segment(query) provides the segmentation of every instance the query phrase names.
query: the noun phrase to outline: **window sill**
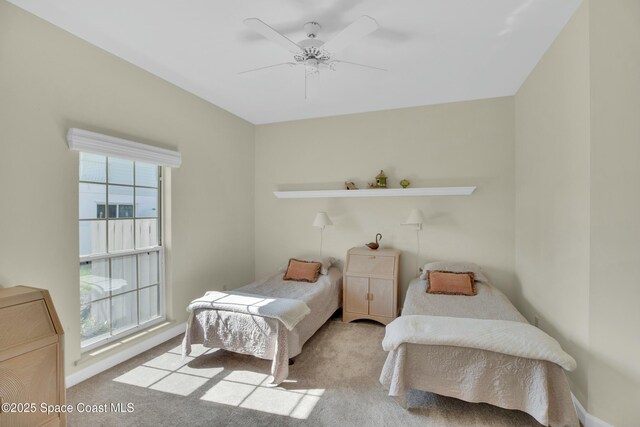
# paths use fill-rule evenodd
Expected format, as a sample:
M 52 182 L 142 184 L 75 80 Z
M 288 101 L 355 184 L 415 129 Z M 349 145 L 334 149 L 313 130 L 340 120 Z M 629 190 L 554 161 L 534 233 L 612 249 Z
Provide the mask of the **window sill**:
M 97 360 L 116 353 L 132 346 L 140 343 L 147 339 L 166 331 L 178 325 L 177 321 L 165 320 L 147 328 L 141 329 L 132 334 L 91 349 L 84 351 L 79 359 L 74 362 L 74 366 L 79 366 L 91 361 Z

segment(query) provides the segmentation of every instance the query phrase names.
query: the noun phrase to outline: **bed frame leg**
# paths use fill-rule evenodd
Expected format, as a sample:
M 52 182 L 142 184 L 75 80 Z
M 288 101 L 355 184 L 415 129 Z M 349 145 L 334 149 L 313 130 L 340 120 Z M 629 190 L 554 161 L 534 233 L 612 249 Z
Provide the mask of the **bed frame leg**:
M 293 358 L 290 358 L 288 362 L 289 366 L 293 365 L 295 363 Z
M 408 402 L 407 395 L 405 394 L 401 396 L 397 396 L 396 399 L 397 402 L 403 409 L 408 410 Z

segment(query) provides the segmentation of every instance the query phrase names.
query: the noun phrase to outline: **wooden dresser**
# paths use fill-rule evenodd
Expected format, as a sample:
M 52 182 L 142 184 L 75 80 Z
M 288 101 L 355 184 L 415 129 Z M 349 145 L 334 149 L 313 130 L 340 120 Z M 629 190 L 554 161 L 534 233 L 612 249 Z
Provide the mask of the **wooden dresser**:
M 4 404 L 16 405 L 8 411 L 0 411 L 0 426 L 66 426 L 66 417 L 64 413 L 42 411 L 41 405 L 65 405 L 63 345 L 62 341 L 63 330 L 48 291 L 24 286 L 0 289 L 0 401 Z M 23 412 L 14 412 L 19 409 Z
M 369 319 L 377 321 L 386 325 L 398 316 L 398 274 L 400 251 L 392 249 L 384 249 L 372 250 L 366 247 L 357 247 L 348 250 L 343 277 L 343 321 L 348 322 L 358 319 Z

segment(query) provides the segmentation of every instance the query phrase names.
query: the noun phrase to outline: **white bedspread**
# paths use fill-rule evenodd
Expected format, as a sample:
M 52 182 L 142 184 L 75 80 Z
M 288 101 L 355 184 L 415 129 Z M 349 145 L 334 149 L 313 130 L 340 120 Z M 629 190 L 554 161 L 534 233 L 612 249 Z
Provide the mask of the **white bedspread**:
M 211 309 L 220 310 L 272 318 L 279 320 L 290 332 L 304 317 L 310 313 L 309 307 L 303 301 L 286 298 L 270 298 L 258 295 L 238 292 L 227 292 L 209 291 L 202 297 L 192 301 L 186 310 L 192 312 L 197 309 Z
M 183 354 L 190 354 L 191 344 L 201 344 L 206 347 L 223 349 L 264 359 L 272 360 L 271 371 L 271 384 L 278 384 L 288 377 L 289 359 L 300 353 L 304 344 L 329 318 L 341 306 L 342 296 L 342 274 L 337 268 L 329 268 L 329 275 L 321 275 L 317 283 L 284 281 L 282 272 L 234 290 L 233 295 L 243 296 L 250 295 L 254 298 L 283 301 L 288 300 L 285 305 L 293 304 L 306 306 L 311 311 L 300 319 L 290 331 L 284 322 L 276 317 L 267 316 L 252 308 L 243 313 L 231 305 L 220 309 L 209 306 L 207 301 L 193 306 L 183 343 Z M 260 310 L 276 308 L 267 304 L 261 306 Z M 294 323 L 297 316 L 293 314 L 287 323 Z
M 402 402 L 406 402 L 406 392 L 410 389 L 422 390 L 471 402 L 483 402 L 509 409 L 517 409 L 528 413 L 544 426 L 579 426 L 564 368 L 573 369 L 576 363 L 544 336 L 540 337 L 503 294 L 491 284 L 477 283 L 478 294 L 473 297 L 427 294 L 425 280 L 414 279 L 409 285 L 400 319 L 412 318 L 421 320 L 401 320 L 386 326 L 391 329 L 385 340 L 385 348 L 389 353 L 379 380 L 389 391 L 389 395 L 398 397 Z M 464 330 L 462 337 L 453 336 L 455 330 Z M 492 328 L 505 326 L 501 332 Z M 534 348 L 541 343 L 547 348 Z M 485 346 L 484 340 L 493 341 Z M 433 321 L 433 326 L 425 325 Z
M 503 320 L 481 319 L 470 319 L 462 317 L 453 317 L 418 315 L 400 316 L 388 325 L 382 343 L 382 348 L 386 351 L 396 350 L 401 344 L 448 345 L 456 347 L 465 347 L 491 351 L 529 359 L 544 360 L 555 363 L 568 371 L 576 370 L 576 361 L 566 353 L 562 349 L 557 341 L 539 329 L 526 323 Z

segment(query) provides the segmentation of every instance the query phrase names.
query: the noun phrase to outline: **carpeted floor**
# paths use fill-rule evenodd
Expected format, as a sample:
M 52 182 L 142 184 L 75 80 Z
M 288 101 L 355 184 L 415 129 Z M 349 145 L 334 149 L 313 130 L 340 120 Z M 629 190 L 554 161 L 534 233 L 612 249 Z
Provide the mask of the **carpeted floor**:
M 68 418 L 69 426 L 180 426 L 249 425 L 283 426 L 287 425 L 408 426 L 540 426 L 533 418 L 522 412 L 505 410 L 484 404 L 473 404 L 428 393 L 412 391 L 408 399 L 410 410 L 402 409 L 394 399 L 386 395 L 378 379 L 386 355 L 380 345 L 384 332 L 383 325 L 367 322 L 343 323 L 335 317 L 323 326 L 307 343 L 290 370 L 289 380 L 276 388 L 265 385 L 271 362 L 220 350 L 209 350 L 198 346 L 193 355 L 182 362 L 180 352 L 182 335 L 69 389 L 66 401 L 71 404 L 107 404 L 108 410 L 102 413 L 71 413 Z M 110 403 L 121 403 L 122 412 L 111 412 Z M 127 403 L 132 403 L 133 411 L 127 412 Z

